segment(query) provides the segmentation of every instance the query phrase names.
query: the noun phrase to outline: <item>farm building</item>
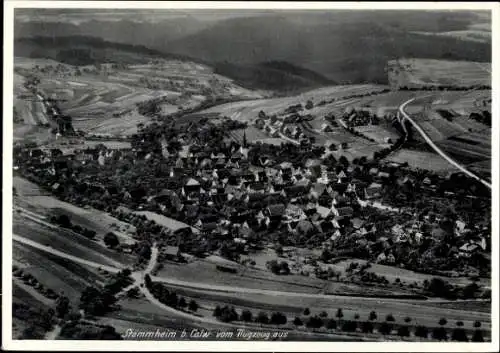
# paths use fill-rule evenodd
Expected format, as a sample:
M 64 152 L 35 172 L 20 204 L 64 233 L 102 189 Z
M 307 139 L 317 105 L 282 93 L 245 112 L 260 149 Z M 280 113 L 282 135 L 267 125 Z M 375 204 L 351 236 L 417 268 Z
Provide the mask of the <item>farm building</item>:
M 166 258 L 167 259 L 173 261 L 179 262 L 183 260 L 180 250 L 178 246 L 166 246 L 163 250 L 162 252 Z

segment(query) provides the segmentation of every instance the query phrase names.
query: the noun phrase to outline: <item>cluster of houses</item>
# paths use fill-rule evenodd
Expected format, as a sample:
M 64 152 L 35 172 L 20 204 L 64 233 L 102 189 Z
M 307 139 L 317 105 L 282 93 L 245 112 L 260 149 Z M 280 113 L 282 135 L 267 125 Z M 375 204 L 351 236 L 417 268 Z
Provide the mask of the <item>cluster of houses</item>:
M 387 230 L 377 229 L 377 225 L 362 218 L 361 208 L 369 202 L 381 199 L 385 188 L 391 185 L 400 188 L 413 188 L 418 182 L 420 187 L 435 191 L 435 183 L 429 177 L 421 181 L 405 173 L 393 163 L 386 164 L 340 165 L 334 168 L 326 166 L 321 159 L 309 158 L 299 165 L 288 162 L 277 162 L 275 157 L 265 154 L 249 159 L 250 149 L 236 144 L 213 147 L 192 142 L 181 146 L 181 151 L 172 151 L 164 143 L 161 157 L 139 149 L 108 149 L 100 146 L 64 154 L 59 149 L 19 148 L 14 149 L 14 163 L 17 168 L 23 164 L 32 170 L 43 171 L 54 179 L 52 187 L 54 192 L 64 192 L 64 183 L 56 179 L 62 170 L 72 170 L 75 166 L 92 164 L 104 168 L 112 167 L 116 161 L 127 159 L 132 163 L 160 158 L 168 173 L 158 185 L 147 185 L 142 192 L 124 190 L 118 185 L 106 186 L 105 181 L 89 181 L 101 195 L 116 198 L 125 205 L 132 200 L 138 209 L 154 212 L 185 222 L 207 238 L 214 237 L 230 239 L 244 248 L 251 247 L 255 233 L 285 231 L 292 243 L 304 245 L 313 239 L 322 239 L 314 245 L 330 245 L 343 235 L 365 238 L 383 233 L 387 236 Z M 407 244 L 412 247 L 419 247 L 424 236 L 419 222 L 396 225 L 391 229 L 391 236 L 377 241 L 388 242 L 377 257 L 377 261 L 391 264 L 396 260 L 390 249 L 393 243 Z M 467 257 L 476 250 L 487 248 L 484 239 L 472 239 L 456 250 L 456 256 Z M 467 226 L 461 221 L 457 226 L 457 236 L 467 233 Z

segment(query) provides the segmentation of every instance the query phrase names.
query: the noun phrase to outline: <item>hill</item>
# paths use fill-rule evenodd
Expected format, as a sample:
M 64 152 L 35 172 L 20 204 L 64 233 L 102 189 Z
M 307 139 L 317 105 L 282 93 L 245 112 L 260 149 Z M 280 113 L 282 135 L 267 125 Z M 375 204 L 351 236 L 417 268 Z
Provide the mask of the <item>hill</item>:
M 14 48 L 14 56 L 19 57 L 39 58 L 52 59 L 70 65 L 91 65 L 99 63 L 110 63 L 133 64 L 146 63 L 151 60 L 156 59 L 166 59 L 193 60 L 181 55 L 169 54 L 145 47 L 146 46 L 111 42 L 95 37 L 74 35 L 72 36 L 57 36 L 51 37 L 45 36 L 25 37 L 15 39 Z
M 271 17 L 260 17 L 226 20 L 217 23 L 207 29 L 174 41 L 168 47 L 170 52 L 196 57 L 211 62 L 227 62 L 242 64 L 254 64 L 267 61 L 287 61 L 293 64 L 319 73 L 332 80 L 344 83 L 361 83 L 366 82 L 387 83 L 387 77 L 384 69 L 388 60 L 404 57 L 412 57 L 487 62 L 491 60 L 491 49 L 490 44 L 464 40 L 460 38 L 414 33 L 418 26 L 410 26 L 411 32 L 399 23 L 392 23 L 376 16 L 371 19 L 367 16 L 356 21 L 337 21 L 317 20 L 299 21 L 295 19 L 281 16 Z M 452 26 L 444 27 L 440 29 L 447 29 Z M 460 26 L 454 25 L 455 30 Z
M 107 41 L 145 46 L 164 50 L 170 41 L 195 33 L 205 28 L 206 24 L 191 17 L 174 18 L 167 21 L 153 22 L 142 21 L 144 22 L 133 21 L 137 18 L 135 12 L 131 13 L 120 20 L 116 20 L 121 16 L 113 19 L 113 14 L 109 14 L 106 19 L 102 19 L 102 16 L 88 16 L 85 21 L 76 21 L 76 23 L 69 21 L 64 21 L 64 17 L 56 16 L 40 20 L 40 13 L 37 12 L 36 20 L 19 20 L 15 21 L 14 34 L 15 38 L 38 36 L 56 37 L 61 36 L 88 36 L 99 37 Z M 79 13 L 80 17 L 85 16 L 85 13 Z M 26 16 L 33 19 L 33 14 Z
M 214 72 L 232 79 L 241 86 L 251 89 L 259 89 L 277 91 L 284 94 L 297 91 L 335 84 L 334 82 L 317 73 L 307 69 L 302 68 L 284 61 L 271 61 L 254 65 L 234 64 L 228 62 L 218 63 L 214 65 Z
M 114 17 L 110 14 L 96 16 L 85 13 L 72 18 L 58 15 L 43 16 L 39 10 L 36 17 L 27 15 L 15 22 L 15 37 L 30 37 L 35 35 L 53 37 L 65 35 L 92 36 L 116 43 L 145 46 L 163 53 L 173 53 L 199 59 L 229 72 L 236 77 L 251 77 L 251 71 L 264 78 L 262 62 L 284 62 L 319 74 L 332 81 L 343 83 L 388 83 L 387 74 L 384 70 L 388 61 L 404 57 L 484 62 L 491 62 L 491 17 L 488 12 L 456 11 L 367 11 L 260 11 L 255 10 L 230 14 L 221 10 L 216 13 L 200 11 L 161 20 L 147 20 L 155 16 L 154 12 L 143 14 L 140 22 L 135 15 Z M 246 84 L 267 87 L 267 83 L 257 83 L 253 80 Z M 303 86 L 304 75 L 298 75 L 301 82 L 298 86 Z M 477 33 L 480 29 L 482 38 L 478 41 Z M 242 66 L 242 72 L 236 71 L 236 66 Z M 228 68 L 219 63 L 231 63 Z M 272 71 L 270 75 L 282 75 Z

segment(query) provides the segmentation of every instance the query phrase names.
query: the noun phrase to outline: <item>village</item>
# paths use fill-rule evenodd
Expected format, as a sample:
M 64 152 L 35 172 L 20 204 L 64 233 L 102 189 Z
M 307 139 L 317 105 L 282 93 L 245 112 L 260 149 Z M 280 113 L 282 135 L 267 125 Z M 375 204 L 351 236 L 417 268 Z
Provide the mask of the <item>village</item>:
M 248 143 L 245 136 L 241 145 L 224 135 L 231 124 L 215 124 L 205 121 L 199 122 L 149 125 L 132 137 L 130 148 L 109 149 L 105 143 L 64 154 L 60 149 L 16 146 L 14 150 L 14 171 L 46 189 L 61 199 L 82 207 L 91 207 L 108 212 L 119 219 L 144 225 L 135 237 L 141 240 L 163 239 L 170 255 L 184 253 L 202 257 L 215 254 L 237 263 L 243 261 L 252 262 L 250 254 L 270 248 L 281 256 L 293 261 L 295 249 L 310 249 L 312 255 L 277 269 L 270 260 L 266 265 L 273 273 L 286 274 L 292 272 L 324 278 L 335 278 L 326 265 L 350 258 L 446 277 L 489 277 L 488 255 L 491 239 L 487 211 L 488 198 L 481 196 L 481 187 L 461 182 L 462 176 L 450 173 L 446 179 L 426 170 L 415 170 L 398 163 L 362 158 L 351 161 L 341 156 L 338 160 L 322 146 L 311 144 L 284 144 L 279 147 L 260 143 Z M 130 245 L 122 244 L 115 249 L 131 253 Z M 234 271 L 237 266 L 225 265 L 219 268 Z M 347 146 L 339 144 L 340 151 Z

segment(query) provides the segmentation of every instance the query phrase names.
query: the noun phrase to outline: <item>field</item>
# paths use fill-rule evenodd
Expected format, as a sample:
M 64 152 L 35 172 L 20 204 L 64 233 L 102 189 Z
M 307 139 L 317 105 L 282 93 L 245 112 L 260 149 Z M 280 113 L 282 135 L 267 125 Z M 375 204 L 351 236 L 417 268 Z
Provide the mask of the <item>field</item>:
M 68 137 L 68 138 L 63 136 L 56 140 L 52 140 L 43 145 L 43 149 L 47 149 L 56 148 L 61 150 L 64 155 L 70 154 L 75 152 L 76 150 L 80 150 L 90 148 L 94 148 L 99 145 L 103 145 L 110 149 L 131 149 L 131 144 L 129 141 L 119 140 L 95 140 L 83 139 Z
M 491 172 L 488 167 L 491 160 L 491 128 L 469 118 L 468 113 L 491 109 L 484 103 L 491 99 L 491 90 L 455 92 L 436 92 L 420 97 L 410 105 L 424 107 L 419 114 L 411 114 L 413 118 L 439 147 L 448 154 L 465 165 L 470 165 L 483 175 L 488 176 Z M 451 116 L 450 121 L 442 116 L 443 113 Z
M 74 305 L 79 302 L 81 291 L 90 285 L 103 283 L 106 279 L 94 269 L 68 261 L 33 248 L 29 246 L 22 245 L 14 242 L 13 257 L 16 262 L 22 264 L 23 271 L 31 274 L 41 283 L 47 288 L 51 288 L 57 293 L 63 292 L 71 301 Z
M 58 63 L 52 60 L 32 59 L 15 57 L 16 83 L 21 81 L 21 76 L 36 74 L 41 80 L 38 88 L 45 96 L 59 100 L 59 106 L 63 113 L 72 116 L 75 129 L 96 133 L 107 133 L 117 135 L 128 135 L 137 132 L 137 124 L 144 123 L 150 120 L 139 113 L 136 104 L 153 99 L 161 98 L 163 102 L 161 108 L 165 115 L 181 109 L 191 108 L 197 105 L 209 95 L 223 97 L 260 98 L 262 94 L 239 87 L 227 78 L 214 74 L 211 68 L 194 63 L 172 60 L 165 60 L 143 65 L 120 66 L 107 64 L 98 67 L 92 66 L 77 67 Z M 19 109 L 23 114 L 28 111 L 33 104 L 16 102 Z M 19 82 L 16 87 L 16 92 L 21 89 Z
M 308 114 L 312 115 L 312 120 L 300 124 L 305 136 L 314 137 L 317 145 L 323 145 L 327 142 L 334 143 L 348 142 L 349 146 L 348 150 L 332 152 L 336 158 L 343 155 L 350 160 L 363 156 L 371 157 L 375 151 L 386 147 L 385 143 L 370 142 L 363 138 L 355 136 L 347 132 L 341 127 L 336 128 L 331 132 L 322 132 L 321 127 L 327 114 L 333 113 L 337 115 L 344 111 L 347 107 L 357 107 L 359 102 L 365 97 L 350 97 L 354 95 L 370 94 L 381 91 L 388 87 L 379 85 L 349 85 L 345 86 L 335 86 L 316 89 L 296 96 L 279 98 L 244 101 L 219 105 L 200 112 L 200 116 L 211 114 L 216 114 L 247 123 L 252 125 L 261 110 L 268 115 L 276 114 L 280 120 L 288 114 L 284 112 L 289 106 L 299 104 L 305 105 L 309 99 L 313 102 L 313 108 L 304 110 L 301 114 Z M 247 129 L 247 139 L 251 141 L 256 140 L 263 141 L 272 137 L 265 132 Z M 274 136 L 270 143 L 279 144 L 288 138 Z M 241 138 L 243 131 L 238 131 L 234 137 Z M 375 99 L 379 95 L 371 97 Z
M 30 216 L 35 215 L 35 221 L 38 219 L 46 222 L 53 214 L 65 214 L 69 216 L 72 222 L 86 228 L 96 231 L 96 238 L 102 245 L 102 239 L 105 234 L 110 231 L 114 232 L 119 238 L 120 242 L 129 243 L 134 242 L 132 235 L 135 231 L 135 226 L 123 222 L 107 214 L 92 208 L 81 208 L 59 200 L 52 196 L 48 195 L 36 185 L 20 177 L 13 177 L 13 185 L 16 189 L 18 195 L 14 201 L 14 205 L 19 207 Z
M 148 220 L 152 220 L 156 222 L 156 223 L 173 231 L 184 228 L 188 227 L 190 226 L 186 224 L 176 220 L 156 213 L 148 211 L 136 211 L 133 213 L 140 215 L 145 215 Z M 194 231 L 198 231 L 197 230 L 193 228 Z
M 388 65 L 389 69 L 389 79 L 391 86 L 398 87 L 404 86 L 409 87 L 436 86 L 442 85 L 451 86 L 491 85 L 491 65 L 486 63 L 479 63 L 467 61 L 456 61 L 425 59 L 402 59 L 389 61 Z
M 233 130 L 229 132 L 230 135 L 235 141 L 239 142 L 243 141 L 243 136 L 246 135 L 246 138 L 249 143 L 254 143 L 252 142 L 271 140 L 276 140 L 276 144 L 281 145 L 279 144 L 287 142 L 283 139 L 279 138 L 270 138 L 264 131 L 257 128 L 253 126 L 249 126 L 245 129 Z
M 414 168 L 418 168 L 425 169 L 439 173 L 447 174 L 447 173 L 456 169 L 445 160 L 440 156 L 434 153 L 414 150 L 409 150 L 404 148 L 388 156 L 387 160 L 398 163 L 403 163 L 407 162 L 410 167 Z
M 212 308 L 218 303 L 227 303 L 239 309 L 247 308 L 255 313 L 261 310 L 270 311 L 283 311 L 290 319 L 299 314 L 306 308 L 310 308 L 312 315 L 325 311 L 329 317 L 334 318 L 337 309 L 341 308 L 346 319 L 352 319 L 355 314 L 359 314 L 361 319 L 368 318 L 369 313 L 376 308 L 379 321 L 384 321 L 386 314 L 392 314 L 397 322 L 402 323 L 405 317 L 410 316 L 414 325 L 427 325 L 431 327 L 436 327 L 440 317 L 445 317 L 452 323 L 457 320 L 463 320 L 465 328 L 472 328 L 475 319 L 484 322 L 484 328 L 489 330 L 489 313 L 478 311 L 465 311 L 458 309 L 452 309 L 448 307 L 428 306 L 421 301 L 394 301 L 381 299 L 359 298 L 345 296 L 323 296 L 319 297 L 297 296 L 287 296 L 285 302 L 280 294 L 275 296 L 250 293 L 240 293 L 236 296 L 222 292 L 207 290 L 202 290 L 168 285 L 183 295 L 205 302 Z

